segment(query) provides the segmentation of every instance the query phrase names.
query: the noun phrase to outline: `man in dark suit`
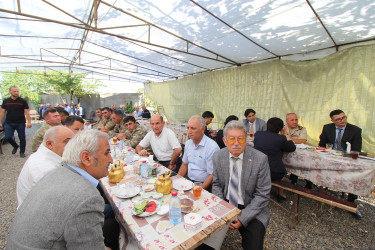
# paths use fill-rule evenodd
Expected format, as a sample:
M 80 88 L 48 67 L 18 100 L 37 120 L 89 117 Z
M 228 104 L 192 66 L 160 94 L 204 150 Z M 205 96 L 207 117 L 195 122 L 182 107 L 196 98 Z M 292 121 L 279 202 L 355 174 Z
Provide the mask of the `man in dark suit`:
M 243 249 L 262 249 L 266 227 L 268 226 L 270 216 L 268 209 L 269 198 L 271 187 L 271 182 L 270 173 L 267 156 L 259 151 L 247 146 L 246 141 L 246 131 L 242 121 L 231 121 L 226 126 L 224 130 L 224 141 L 227 147 L 216 152 L 213 156 L 213 178 L 212 193 L 225 200 L 242 210 L 240 217 L 232 222 L 229 228 L 231 231 L 238 229 L 242 236 L 242 245 Z
M 360 152 L 362 147 L 362 143 L 361 128 L 358 127 L 347 122 L 347 117 L 342 110 L 334 110 L 330 112 L 331 122 L 333 123 L 324 125 L 322 132 L 320 136 L 319 147 L 326 147 L 326 144 L 329 143 L 334 144 L 333 149 L 342 151 L 347 149 L 347 146 L 346 142 L 349 142 L 351 145 L 351 150 L 358 151 Z M 354 203 L 358 196 L 350 193 L 349 192 L 347 200 Z M 359 210 L 353 215 L 357 218 L 360 219 L 362 216 Z
M 324 125 L 322 132 L 320 136 L 319 147 L 326 147 L 326 143 L 330 143 L 334 145 L 333 149 L 338 150 L 346 150 L 347 146 L 346 142 L 351 143 L 351 149 L 355 151 L 361 151 L 362 143 L 361 128 L 358 127 L 347 122 L 347 117 L 342 110 L 333 110 L 330 114 L 331 119 L 332 123 Z

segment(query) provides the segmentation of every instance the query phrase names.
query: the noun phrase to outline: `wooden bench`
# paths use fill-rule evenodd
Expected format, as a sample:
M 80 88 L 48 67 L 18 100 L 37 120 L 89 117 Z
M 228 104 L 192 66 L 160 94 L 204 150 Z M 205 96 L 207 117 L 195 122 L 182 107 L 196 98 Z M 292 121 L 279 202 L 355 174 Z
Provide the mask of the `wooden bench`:
M 289 224 L 289 228 L 292 229 L 298 224 L 300 216 L 300 197 L 303 196 L 315 200 L 319 202 L 318 207 L 318 214 L 320 214 L 322 210 L 322 204 L 324 203 L 329 205 L 333 207 L 337 207 L 348 211 L 353 213 L 357 212 L 358 208 L 357 204 L 350 202 L 346 200 L 329 195 L 320 191 L 315 191 L 308 189 L 304 187 L 294 185 L 290 183 L 282 181 L 273 181 L 272 186 L 286 190 L 290 192 L 294 193 L 293 199 L 293 203 L 290 211 Z

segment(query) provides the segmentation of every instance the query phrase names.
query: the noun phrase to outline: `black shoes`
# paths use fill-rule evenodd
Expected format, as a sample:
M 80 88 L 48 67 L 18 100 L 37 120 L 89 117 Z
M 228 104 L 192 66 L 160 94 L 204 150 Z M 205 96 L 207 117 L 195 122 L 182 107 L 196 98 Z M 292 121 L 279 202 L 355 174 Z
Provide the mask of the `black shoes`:
M 13 148 L 12 153 L 13 154 L 15 154 L 17 151 L 19 147 L 18 145 L 17 147 Z
M 279 203 L 283 201 L 284 200 L 286 200 L 286 196 L 284 194 L 283 196 L 279 194 L 278 193 L 276 200 L 277 198 L 277 202 Z
M 312 188 L 312 182 L 307 180 L 306 181 L 305 189 L 306 188 L 311 190 Z
M 27 157 L 26 156 L 24 153 L 20 153 L 20 157 L 23 158 Z

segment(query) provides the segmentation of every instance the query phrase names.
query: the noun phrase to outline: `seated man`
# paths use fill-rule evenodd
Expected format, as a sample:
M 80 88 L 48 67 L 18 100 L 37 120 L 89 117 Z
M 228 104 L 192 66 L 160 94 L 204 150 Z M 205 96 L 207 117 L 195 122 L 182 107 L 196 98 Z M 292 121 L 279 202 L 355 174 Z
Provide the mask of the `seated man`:
M 333 149 L 341 151 L 346 150 L 347 146 L 346 142 L 349 142 L 351 145 L 351 150 L 358 151 L 360 152 L 362 147 L 362 141 L 361 128 L 358 127 L 347 122 L 347 117 L 342 110 L 334 110 L 330 112 L 330 116 L 332 123 L 324 125 L 322 132 L 320 136 L 319 147 L 326 147 L 327 143 L 333 144 Z M 348 194 L 348 198 L 347 200 L 354 203 L 358 196 L 353 194 Z M 357 218 L 360 219 L 362 216 L 358 209 L 356 214 L 352 214 Z
M 258 131 L 266 131 L 266 124 L 264 120 L 257 118 L 256 118 L 255 114 L 256 114 L 255 110 L 251 109 L 246 109 L 244 113 L 244 115 L 246 119 L 243 119 L 243 124 L 245 125 L 248 135 L 253 138 L 255 133 Z
M 20 206 L 27 195 L 33 186 L 48 173 L 57 168 L 61 166 L 62 156 L 65 146 L 74 135 L 74 133 L 69 129 L 65 127 L 61 126 L 55 126 L 47 130 L 45 134 L 43 139 L 43 143 L 39 146 L 38 150 L 30 156 L 24 165 L 22 169 L 18 178 L 17 185 L 17 194 L 18 206 Z
M 144 149 L 151 145 L 153 151 L 160 164 L 176 172 L 177 172 L 181 164 L 180 154 L 182 150 L 181 146 L 175 134 L 171 129 L 164 127 L 165 123 L 162 116 L 158 115 L 153 115 L 150 121 L 152 131 L 148 132 L 146 136 L 142 140 L 136 147 L 136 151 L 140 156 L 145 156 L 150 154 Z
M 115 127 L 115 123 L 112 120 L 111 115 L 112 111 L 110 108 L 106 107 L 102 109 L 102 117 L 103 115 L 102 122 L 99 124 L 98 129 L 100 130 L 107 133 Z
M 271 185 L 271 180 L 267 156 L 251 147 L 246 145 L 246 131 L 242 121 L 230 121 L 224 129 L 224 141 L 227 147 L 220 150 L 213 155 L 213 178 L 212 193 L 225 200 L 242 210 L 241 215 L 231 223 L 229 229 L 232 231 L 238 229 L 242 237 L 242 245 L 243 249 L 263 249 L 263 243 L 266 228 L 269 222 L 270 217 L 268 207 Z
M 61 119 L 59 114 L 56 109 L 52 108 L 48 109 L 47 108 L 44 112 L 43 117 L 45 121 L 35 134 L 32 140 L 32 152 L 36 152 L 41 143 L 42 143 L 45 132 L 50 128 L 54 126 L 61 125 Z
M 64 123 L 62 124 L 73 131 L 74 133 L 75 134 L 84 129 L 84 121 L 82 117 L 74 115 L 73 115 L 66 118 Z
M 189 138 L 185 145 L 185 149 L 182 161 L 183 161 L 180 169 L 178 173 L 179 175 L 184 176 L 188 173 L 188 178 L 194 182 L 201 182 L 203 183 L 202 187 L 207 190 L 211 192 L 212 178 L 213 167 L 212 164 L 212 156 L 215 152 L 220 150 L 216 142 L 211 139 L 204 134 L 205 128 L 205 122 L 203 118 L 199 116 L 194 116 L 189 119 L 187 126 Z
M 120 132 L 121 131 L 125 129 L 125 125 L 123 121 L 123 115 L 121 111 L 119 110 L 114 110 L 111 116 L 112 117 L 112 121 L 115 125 L 112 129 L 108 131 L 108 135 L 111 137 L 116 137 Z M 103 130 L 101 130 L 104 132 L 107 132 Z
M 204 134 L 210 138 L 214 139 L 216 136 L 216 135 L 215 131 L 212 131 L 208 130 L 207 125 L 211 124 L 214 117 L 214 114 L 210 111 L 205 111 L 204 113 L 203 111 L 202 117 L 204 118 L 205 122 L 205 129 Z
M 125 110 L 126 109 L 125 105 L 121 104 L 119 109 L 117 110 L 120 110 L 125 118 L 126 115 Z
M 108 164 L 112 162 L 107 135 L 97 130 L 85 130 L 75 135 L 66 146 L 63 155 L 63 166 L 57 168 L 40 180 L 29 193 L 17 211 L 7 241 L 7 249 L 96 249 L 104 250 L 106 245 L 112 249 L 118 249 L 118 239 L 119 227 L 114 219 L 106 221 L 103 228 L 104 217 L 103 212 L 104 204 L 103 199 L 96 187 L 99 179 L 108 175 Z M 106 231 L 106 223 L 111 223 L 110 228 L 113 232 Z
M 133 116 L 129 116 L 125 117 L 124 121 L 126 128 L 126 129 L 121 130 L 119 134 L 118 133 L 118 137 L 120 140 L 124 140 L 125 145 L 129 147 L 136 148 L 136 147 L 145 136 L 146 136 L 147 132 L 145 128 L 138 124 Z
M 142 110 L 140 110 L 138 106 L 135 106 L 135 111 L 132 113 L 137 117 L 141 117 L 142 115 Z
M 142 115 L 141 113 L 142 118 L 148 119 L 151 118 L 151 114 L 149 110 L 145 108 L 147 107 L 144 105 L 142 105 Z
M 288 113 L 286 116 L 286 124 L 285 129 L 281 131 L 283 135 L 288 136 L 290 137 L 292 141 L 296 144 L 302 144 L 306 143 L 307 139 L 307 133 L 306 128 L 302 127 L 303 126 L 298 125 L 298 116 L 294 113 Z M 292 184 L 297 184 L 298 178 L 298 176 L 291 174 L 289 178 L 290 178 Z M 305 188 L 312 189 L 312 182 L 307 180 L 306 179 L 306 184 Z

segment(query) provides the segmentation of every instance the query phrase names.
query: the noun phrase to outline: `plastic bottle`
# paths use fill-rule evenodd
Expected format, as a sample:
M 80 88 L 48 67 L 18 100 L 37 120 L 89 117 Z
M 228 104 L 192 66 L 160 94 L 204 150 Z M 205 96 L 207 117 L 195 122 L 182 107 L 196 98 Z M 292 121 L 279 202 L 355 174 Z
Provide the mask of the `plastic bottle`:
M 126 155 L 126 161 L 128 164 L 132 162 L 133 160 L 133 154 L 134 154 L 132 150 L 133 149 L 128 149 L 128 151 Z
M 123 152 L 125 148 L 124 145 L 125 147 L 124 142 L 123 140 L 119 140 L 119 146 L 120 152 Z
M 142 161 L 142 163 L 140 167 L 141 177 L 141 178 L 148 179 L 149 175 L 148 177 L 149 172 L 149 170 L 148 172 L 149 168 L 148 165 L 146 161 Z
M 176 224 L 181 222 L 181 205 L 179 197 L 176 195 L 178 194 L 177 191 L 173 191 L 171 192 L 172 196 L 169 202 L 169 219 L 172 224 Z

